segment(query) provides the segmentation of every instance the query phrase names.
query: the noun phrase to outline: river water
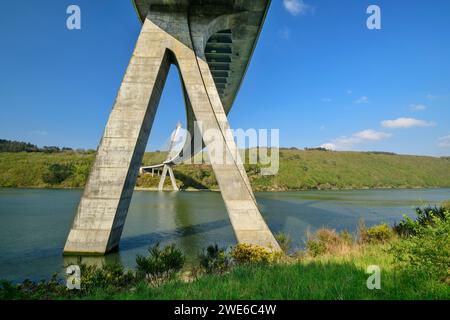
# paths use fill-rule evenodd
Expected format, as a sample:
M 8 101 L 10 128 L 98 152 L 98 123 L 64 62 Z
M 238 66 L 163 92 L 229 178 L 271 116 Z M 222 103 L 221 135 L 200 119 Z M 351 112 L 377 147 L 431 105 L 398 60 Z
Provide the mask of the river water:
M 72 257 L 63 258 L 62 250 L 81 196 L 82 190 L 6 189 L 0 189 L 0 279 L 15 281 L 48 279 L 53 272 L 59 272 L 67 265 L 77 260 Z M 145 254 L 148 247 L 158 242 L 162 244 L 176 243 L 185 253 L 189 259 L 193 260 L 201 249 L 215 243 L 225 247 L 232 245 L 236 242 L 220 193 L 212 192 L 157 192 L 135 191 L 123 234 L 119 251 L 104 257 L 83 257 L 85 263 L 99 263 L 111 261 L 119 261 L 126 266 L 134 267 L 136 254 Z M 345 229 L 355 233 L 359 219 L 363 218 L 368 226 L 382 222 L 393 223 L 400 220 L 404 214 L 414 217 L 414 208 L 418 206 L 438 204 L 450 198 L 450 189 L 419 189 L 415 190 L 310 191 L 273 193 L 269 192 L 255 193 L 262 213 L 274 233 L 282 231 L 291 235 L 294 249 L 303 247 L 307 229 L 313 231 L 321 227 L 329 227 L 339 231 Z

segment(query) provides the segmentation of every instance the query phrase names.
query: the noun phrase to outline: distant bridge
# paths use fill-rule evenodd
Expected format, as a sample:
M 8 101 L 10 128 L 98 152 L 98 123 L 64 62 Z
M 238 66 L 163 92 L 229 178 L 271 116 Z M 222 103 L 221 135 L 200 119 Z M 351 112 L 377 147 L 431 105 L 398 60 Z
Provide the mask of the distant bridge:
M 173 190 L 178 191 L 179 189 L 176 183 L 176 180 L 173 172 L 172 167 L 175 166 L 175 162 L 179 157 L 179 150 L 177 150 L 177 143 L 181 136 L 181 124 L 182 123 L 178 122 L 175 130 L 171 137 L 168 149 L 168 155 L 167 159 L 163 163 L 155 165 L 148 166 L 144 166 L 140 168 L 140 174 L 151 172 L 153 177 L 156 171 L 159 176 L 161 172 L 161 177 L 158 188 L 159 191 L 163 191 L 164 187 L 165 180 L 168 172 L 172 184 Z

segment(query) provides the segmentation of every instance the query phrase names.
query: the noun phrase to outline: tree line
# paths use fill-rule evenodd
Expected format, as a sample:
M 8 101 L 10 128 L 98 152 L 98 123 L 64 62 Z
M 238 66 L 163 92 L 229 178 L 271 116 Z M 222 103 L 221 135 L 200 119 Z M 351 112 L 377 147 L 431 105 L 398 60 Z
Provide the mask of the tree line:
M 15 141 L 0 139 L 0 152 L 18 153 L 19 152 L 36 152 L 53 153 L 68 152 L 91 153 L 95 152 L 95 150 L 76 149 L 76 150 L 66 147 L 48 146 L 44 146 L 41 148 L 36 145 L 26 142 L 19 141 Z

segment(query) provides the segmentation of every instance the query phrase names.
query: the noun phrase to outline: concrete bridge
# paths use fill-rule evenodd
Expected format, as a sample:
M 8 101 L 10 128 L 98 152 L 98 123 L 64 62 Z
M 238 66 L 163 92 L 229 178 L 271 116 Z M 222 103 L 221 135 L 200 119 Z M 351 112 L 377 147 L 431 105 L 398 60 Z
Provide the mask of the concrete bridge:
M 260 245 L 278 251 L 279 246 L 261 215 L 231 132 L 227 118 L 248 66 L 269 7 L 270 0 L 135 0 L 134 4 L 139 18 L 143 26 L 98 149 L 97 156 L 64 249 L 65 253 L 80 253 L 103 254 L 118 247 L 139 169 L 168 72 L 171 65 L 177 65 L 182 82 L 187 114 L 187 129 L 192 137 L 176 160 L 182 163 L 208 146 L 208 155 L 217 179 L 238 242 Z M 212 128 L 221 134 L 211 137 L 202 133 Z M 203 145 L 193 143 L 197 134 L 202 134 Z M 201 122 L 203 131 L 196 130 L 195 121 Z M 227 161 L 216 152 L 221 147 Z

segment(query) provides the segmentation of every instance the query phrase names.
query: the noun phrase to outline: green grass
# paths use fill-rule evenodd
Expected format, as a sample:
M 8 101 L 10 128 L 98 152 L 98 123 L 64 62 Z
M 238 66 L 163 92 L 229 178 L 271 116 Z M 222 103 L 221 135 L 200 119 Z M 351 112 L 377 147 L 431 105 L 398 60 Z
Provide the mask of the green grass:
M 171 282 L 157 288 L 151 287 L 142 282 L 132 290 L 116 293 L 101 291 L 82 297 L 82 299 L 117 299 L 122 300 L 135 299 L 160 299 L 164 300 L 181 299 L 247 299 L 251 300 L 266 299 L 283 299 L 308 300 L 312 299 L 339 300 L 370 299 L 400 299 L 404 300 L 417 299 L 450 299 L 450 286 L 442 282 L 432 281 L 418 273 L 407 273 L 403 271 L 396 270 L 392 261 L 392 256 L 386 252 L 387 245 L 368 245 L 360 252 L 344 256 L 325 256 L 291 264 L 259 265 L 236 266 L 230 273 L 223 275 L 206 275 L 193 282 L 189 283 L 178 281 Z M 369 290 L 365 284 L 369 276 L 366 272 L 368 265 L 378 265 L 381 269 L 381 290 Z
M 419 156 L 394 155 L 373 153 L 308 151 L 281 149 L 280 154 L 280 169 L 277 176 L 260 176 L 259 171 L 260 166 L 246 165 L 247 172 L 252 185 L 255 191 L 277 191 L 319 189 L 354 189 L 377 188 L 417 188 L 450 187 L 450 159 Z M 94 159 L 95 155 L 87 153 L 65 152 L 52 154 L 40 153 L 0 153 L 0 187 L 50 187 L 75 188 L 84 186 Z M 217 183 L 210 166 L 204 165 L 185 165 L 177 166 L 174 170 L 178 185 L 183 189 L 218 189 Z M 49 166 L 56 163 L 74 166 L 74 173 L 62 183 L 53 185 L 44 182 L 42 178 Z M 156 188 L 160 178 L 149 175 L 143 175 L 138 178 L 137 186 L 144 188 Z M 143 164 L 148 165 L 160 163 L 166 158 L 166 153 L 145 153 Z M 170 184 L 169 179 L 165 179 L 168 187 Z

